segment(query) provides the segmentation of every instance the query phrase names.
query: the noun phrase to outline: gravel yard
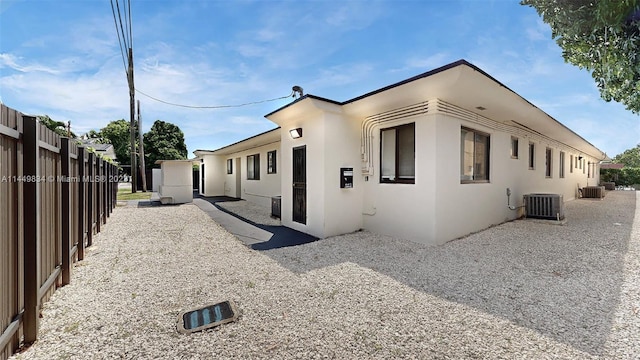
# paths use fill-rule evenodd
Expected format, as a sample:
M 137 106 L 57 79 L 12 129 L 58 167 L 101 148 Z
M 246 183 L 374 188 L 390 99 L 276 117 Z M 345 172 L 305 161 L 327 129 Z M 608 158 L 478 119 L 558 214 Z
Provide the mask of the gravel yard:
M 583 199 L 566 203 L 567 225 L 561 226 L 525 220 L 510 222 L 434 248 L 372 234 L 364 231 L 293 247 L 257 252 L 246 247 L 194 205 L 117 208 L 102 232 L 96 236 L 85 260 L 76 265 L 71 284 L 59 289 L 43 309 L 40 340 L 15 357 L 23 359 L 183 358 L 187 359 L 234 358 L 297 358 L 301 359 L 344 358 L 509 358 L 636 359 L 640 355 L 640 214 L 635 191 L 609 192 L 603 201 Z M 176 331 L 177 315 L 183 310 L 233 298 L 243 311 L 239 321 L 211 330 L 183 336 Z M 231 206 L 242 216 L 259 223 L 255 209 L 244 210 L 240 203 Z

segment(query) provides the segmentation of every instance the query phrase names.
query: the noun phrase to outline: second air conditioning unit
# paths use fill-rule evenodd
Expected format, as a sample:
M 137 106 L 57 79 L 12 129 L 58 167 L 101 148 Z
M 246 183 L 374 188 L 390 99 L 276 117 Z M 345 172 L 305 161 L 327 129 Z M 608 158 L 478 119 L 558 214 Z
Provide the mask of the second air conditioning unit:
M 563 220 L 565 216 L 564 211 L 563 196 L 559 194 L 528 194 L 524 196 L 524 201 L 527 218 L 533 218 L 555 220 Z
M 588 186 L 582 188 L 582 194 L 583 198 L 597 198 L 601 199 L 605 197 L 605 187 L 603 186 Z

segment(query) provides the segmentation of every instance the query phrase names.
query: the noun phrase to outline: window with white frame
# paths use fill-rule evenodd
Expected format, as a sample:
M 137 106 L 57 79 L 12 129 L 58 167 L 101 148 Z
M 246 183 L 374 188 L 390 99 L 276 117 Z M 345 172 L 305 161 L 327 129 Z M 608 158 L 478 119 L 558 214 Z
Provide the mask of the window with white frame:
M 559 178 L 564 178 L 565 176 L 565 153 L 561 151 L 559 154 Z
M 381 170 L 380 181 L 384 183 L 415 183 L 415 123 L 411 123 L 381 130 Z
M 489 162 L 490 140 L 490 135 L 473 129 L 462 127 L 461 130 L 460 157 L 460 183 L 485 182 L 489 182 Z
M 250 180 L 259 180 L 260 178 L 260 155 L 258 154 L 253 154 L 255 155 L 251 155 L 247 156 L 247 179 Z
M 227 167 L 227 174 L 232 174 L 233 172 L 233 159 L 227 159 L 226 163 Z

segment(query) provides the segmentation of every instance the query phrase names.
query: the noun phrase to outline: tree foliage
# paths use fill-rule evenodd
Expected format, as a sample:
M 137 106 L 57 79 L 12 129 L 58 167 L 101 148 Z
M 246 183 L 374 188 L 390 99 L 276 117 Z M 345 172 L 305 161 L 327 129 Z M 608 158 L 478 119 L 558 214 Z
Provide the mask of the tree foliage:
M 111 144 L 110 140 L 103 137 L 101 133 L 92 129 L 88 132 L 83 135 L 83 138 L 87 140 L 92 143 L 103 144 Z
M 602 182 L 615 182 L 616 185 L 627 186 L 637 186 L 640 182 L 640 168 L 626 168 L 621 169 L 602 169 L 600 174 Z
M 68 124 L 64 122 L 52 120 L 48 115 L 43 115 L 41 116 L 37 116 L 37 120 L 38 122 L 59 135 L 65 137 L 76 138 L 77 136 L 72 132 L 68 131 Z
M 145 163 L 148 168 L 152 167 L 157 160 L 178 160 L 187 158 L 187 149 L 184 138 L 184 135 L 180 128 L 172 123 L 156 120 L 153 124 L 149 132 L 145 133 L 143 137 L 145 157 Z
M 640 184 L 640 143 L 636 147 L 626 150 L 622 153 L 617 155 L 612 159 L 614 163 L 624 164 L 624 169 L 601 169 L 601 177 L 602 181 L 612 181 L 619 185 L 623 185 L 630 186 Z
M 111 121 L 108 125 L 101 129 L 99 133 L 93 134 L 98 137 L 106 140 L 113 145 L 117 160 L 122 165 L 131 165 L 130 153 L 131 155 L 130 149 L 131 145 L 130 140 L 130 122 L 123 119 Z
M 622 153 L 617 155 L 613 158 L 613 162 L 623 164 L 627 167 L 632 168 L 640 168 L 640 143 L 636 147 L 626 150 Z
M 577 0 L 522 0 L 521 4 L 533 7 L 551 28 L 553 37 L 562 49 L 565 61 L 586 70 L 590 71 L 599 89 L 602 98 L 607 101 L 613 100 L 622 103 L 629 110 L 636 114 L 640 114 L 640 0 L 614 0 L 610 1 L 600 0 L 585 1 Z

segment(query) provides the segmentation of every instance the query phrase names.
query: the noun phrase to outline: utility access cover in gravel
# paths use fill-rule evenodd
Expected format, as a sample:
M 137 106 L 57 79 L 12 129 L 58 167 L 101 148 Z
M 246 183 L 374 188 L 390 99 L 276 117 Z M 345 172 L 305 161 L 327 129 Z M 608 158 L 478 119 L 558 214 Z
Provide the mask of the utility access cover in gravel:
M 178 318 L 177 328 L 180 333 L 188 334 L 214 327 L 237 320 L 238 316 L 239 316 L 236 305 L 232 300 L 223 302 L 181 312 Z

